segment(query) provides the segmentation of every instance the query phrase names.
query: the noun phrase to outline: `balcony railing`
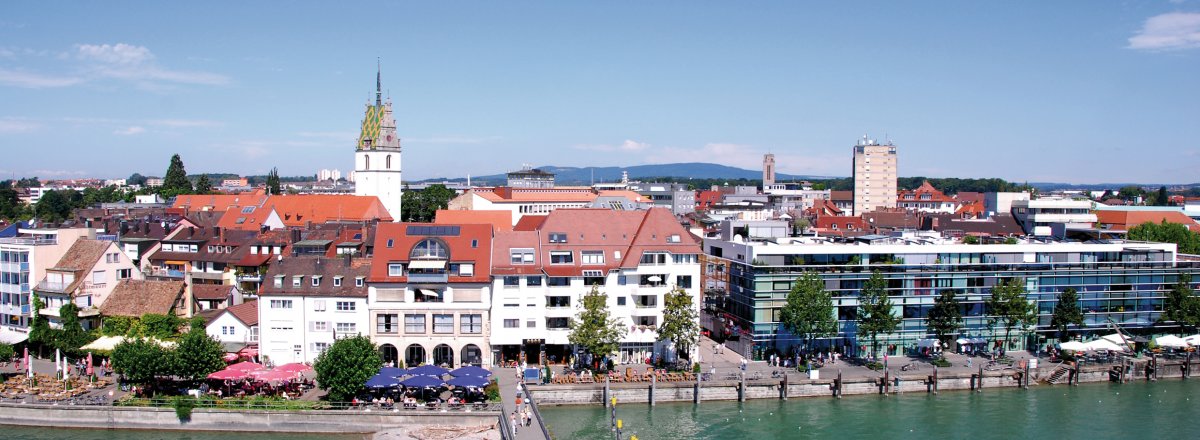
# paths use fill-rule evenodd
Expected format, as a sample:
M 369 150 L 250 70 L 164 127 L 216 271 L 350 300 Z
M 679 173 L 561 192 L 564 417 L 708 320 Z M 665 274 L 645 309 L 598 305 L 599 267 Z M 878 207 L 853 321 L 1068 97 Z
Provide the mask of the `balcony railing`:
M 34 290 L 41 292 L 66 293 L 66 290 L 70 283 L 63 283 L 57 282 L 43 281 L 38 283 Z
M 448 275 L 444 273 L 440 274 L 412 273 L 411 272 L 407 275 L 409 283 L 448 283 Z

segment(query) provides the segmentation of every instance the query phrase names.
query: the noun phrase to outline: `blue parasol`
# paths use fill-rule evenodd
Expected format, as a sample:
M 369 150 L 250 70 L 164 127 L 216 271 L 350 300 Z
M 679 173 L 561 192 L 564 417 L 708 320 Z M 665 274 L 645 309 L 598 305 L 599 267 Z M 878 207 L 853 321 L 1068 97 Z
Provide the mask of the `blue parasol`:
M 407 373 L 405 369 L 392 367 L 382 367 L 378 373 L 378 375 L 382 376 L 399 377 L 406 375 Z
M 450 374 L 456 377 L 470 376 L 486 378 L 491 376 L 492 373 L 488 370 L 477 366 L 465 366 L 451 371 Z
M 368 388 L 378 389 L 395 387 L 400 381 L 395 377 L 379 374 L 368 379 L 365 385 Z
M 447 381 L 447 384 L 457 386 L 479 388 L 486 387 L 490 382 L 488 379 L 476 376 L 459 376 Z
M 401 385 L 411 388 L 431 388 L 440 387 L 445 385 L 442 380 L 435 377 L 420 375 L 411 377 L 400 382 Z
M 411 375 L 422 376 L 430 376 L 439 377 L 448 373 L 450 370 L 432 365 L 425 365 L 409 369 L 407 373 Z

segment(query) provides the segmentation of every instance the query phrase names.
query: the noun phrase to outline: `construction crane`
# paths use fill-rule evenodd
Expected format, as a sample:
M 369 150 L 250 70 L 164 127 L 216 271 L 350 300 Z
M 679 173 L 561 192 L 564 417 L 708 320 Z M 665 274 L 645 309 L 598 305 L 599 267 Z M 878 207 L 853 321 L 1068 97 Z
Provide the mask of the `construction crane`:
M 1127 348 L 1130 353 L 1136 352 L 1133 345 L 1133 336 L 1128 334 L 1113 320 L 1111 316 L 1107 316 L 1107 326 L 1112 329 L 1121 336 L 1122 342 Z

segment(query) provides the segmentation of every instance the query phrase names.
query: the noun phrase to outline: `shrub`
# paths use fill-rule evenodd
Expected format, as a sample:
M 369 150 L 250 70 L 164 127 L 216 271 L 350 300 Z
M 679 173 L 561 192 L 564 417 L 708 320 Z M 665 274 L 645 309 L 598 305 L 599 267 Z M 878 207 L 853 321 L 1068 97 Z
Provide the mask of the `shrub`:
M 950 367 L 954 364 L 944 358 L 937 358 L 931 361 L 932 365 L 943 368 Z
M 878 362 L 870 362 L 864 365 L 869 369 L 877 371 L 882 370 L 884 367 L 882 363 Z
M 175 410 L 177 417 L 181 423 L 188 423 L 191 419 L 192 412 L 196 405 L 196 399 L 190 396 L 175 396 L 172 401 L 172 406 Z
M 497 381 L 493 379 L 485 388 L 484 391 L 488 402 L 500 402 L 501 400 L 499 388 Z
M 701 368 L 700 364 L 698 362 L 694 363 L 693 364 L 692 373 L 697 374 L 701 373 Z
M 13 347 L 7 344 L 0 344 L 0 361 L 6 361 L 14 357 L 15 353 Z

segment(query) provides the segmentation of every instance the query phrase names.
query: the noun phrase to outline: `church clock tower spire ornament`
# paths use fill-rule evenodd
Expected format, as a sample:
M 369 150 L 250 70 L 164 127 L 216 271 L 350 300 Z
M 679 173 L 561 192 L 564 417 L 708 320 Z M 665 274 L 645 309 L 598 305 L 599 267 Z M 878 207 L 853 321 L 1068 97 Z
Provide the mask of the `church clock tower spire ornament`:
M 401 177 L 401 142 L 396 133 L 396 126 L 390 98 L 385 102 L 382 97 L 381 67 L 377 63 L 376 99 L 374 105 L 367 103 L 355 152 L 355 195 L 377 197 L 387 210 L 394 221 L 401 221 L 402 182 Z

